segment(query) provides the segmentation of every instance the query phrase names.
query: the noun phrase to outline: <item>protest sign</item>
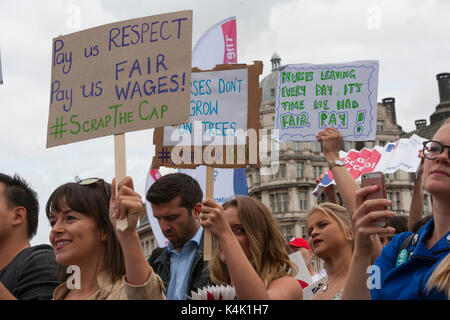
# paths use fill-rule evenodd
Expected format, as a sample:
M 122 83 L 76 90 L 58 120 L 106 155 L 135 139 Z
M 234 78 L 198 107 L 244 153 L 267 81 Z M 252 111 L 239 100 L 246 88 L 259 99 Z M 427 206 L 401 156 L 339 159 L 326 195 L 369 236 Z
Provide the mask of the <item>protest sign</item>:
M 50 97 L 50 108 L 47 133 L 47 148 L 113 134 L 177 124 L 188 120 L 189 116 L 188 106 L 190 94 L 192 24 L 192 11 L 176 12 L 129 20 L 105 25 L 55 38 L 53 43 Z
M 202 164 L 220 168 L 229 168 L 244 167 L 249 164 L 258 164 L 258 132 L 260 128 L 259 117 L 259 108 L 262 94 L 262 90 L 259 86 L 259 76 L 262 72 L 262 62 L 257 61 L 252 65 L 241 64 L 233 65 L 218 65 L 214 69 L 201 71 L 193 68 L 191 85 L 190 116 L 190 122 L 181 124 L 171 128 L 157 128 L 154 133 L 155 155 L 152 166 L 155 170 L 161 166 L 183 168 L 194 168 Z
M 309 285 L 313 282 L 310 274 L 306 264 L 302 255 L 300 251 L 296 251 L 296 252 L 289 254 L 289 258 L 291 262 L 292 262 L 296 265 L 297 269 L 297 273 L 294 277 L 299 280 L 303 281 Z
M 400 139 L 396 142 L 388 143 L 384 147 L 376 146 L 372 149 L 363 148 L 361 151 L 351 150 L 348 152 L 340 151 L 339 155 L 349 172 L 356 181 L 360 181 L 362 173 L 374 172 L 393 173 L 400 169 L 406 172 L 416 172 L 419 167 L 421 160 L 418 156 L 419 150 L 423 149 L 422 143 L 425 139 L 414 134 L 409 138 L 404 138 Z M 324 188 L 331 184 L 335 184 L 331 170 L 328 170 L 327 174 L 324 176 L 313 192 L 316 197 L 320 196 Z
M 356 61 L 354 62 L 316 65 L 312 64 L 303 64 L 287 65 L 280 68 L 278 79 L 277 94 L 275 114 L 275 126 L 278 141 L 315 141 L 318 133 L 328 127 L 338 128 L 345 140 L 359 141 L 374 140 L 376 131 L 378 75 L 378 61 Z

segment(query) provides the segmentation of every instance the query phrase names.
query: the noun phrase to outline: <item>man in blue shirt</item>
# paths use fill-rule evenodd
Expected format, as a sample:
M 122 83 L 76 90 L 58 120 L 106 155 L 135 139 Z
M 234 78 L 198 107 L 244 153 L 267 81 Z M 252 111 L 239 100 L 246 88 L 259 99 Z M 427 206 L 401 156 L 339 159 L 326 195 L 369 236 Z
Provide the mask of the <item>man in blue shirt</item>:
M 154 271 L 161 277 L 167 290 L 166 294 L 167 300 L 183 300 L 194 291 L 207 285 L 210 279 L 206 261 L 203 261 L 203 229 L 200 225 L 199 215 L 202 208 L 203 193 L 197 181 L 188 175 L 180 173 L 174 173 L 166 175 L 155 181 L 148 191 L 146 197 L 152 206 L 153 215 L 157 219 L 163 233 L 170 243 L 164 248 L 158 248 L 153 251 L 151 256 L 148 260 Z

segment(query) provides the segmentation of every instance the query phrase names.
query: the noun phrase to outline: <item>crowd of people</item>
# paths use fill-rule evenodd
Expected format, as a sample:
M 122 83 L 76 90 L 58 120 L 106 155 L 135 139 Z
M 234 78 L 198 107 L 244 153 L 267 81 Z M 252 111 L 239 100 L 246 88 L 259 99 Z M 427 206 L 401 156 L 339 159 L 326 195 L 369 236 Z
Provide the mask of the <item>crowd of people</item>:
M 343 138 L 336 129 L 328 128 L 319 133 L 317 138 L 322 144 L 325 156 L 337 185 L 324 190 L 328 201 L 312 207 L 307 217 L 307 240 L 299 238 L 286 242 L 270 210 L 260 200 L 247 196 L 236 196 L 221 205 L 210 199 L 204 199 L 199 183 L 188 175 L 180 173 L 168 174 L 155 181 L 146 194 L 146 200 L 151 203 L 153 213 L 168 241 L 167 247 L 154 249 L 149 259 L 145 258 L 136 228 L 142 208 L 142 197 L 135 191 L 131 177 L 109 183 L 100 178 L 92 178 L 63 184 L 52 193 L 44 208 L 51 227 L 50 244 L 31 246 L 29 241 L 37 232 L 39 205 L 36 194 L 21 176 L 0 174 L 0 299 L 37 300 L 186 300 L 193 291 L 212 285 L 228 285 L 234 288 L 237 300 L 259 300 L 416 299 L 450 299 L 450 123 L 448 119 L 430 141 L 425 142 L 423 150 L 418 156 L 422 158 L 421 168 L 417 175 L 408 219 L 399 216 L 387 209 L 392 202 L 387 199 L 365 199 L 380 186 L 361 187 L 338 161 Z M 306 284 L 296 278 L 297 268 L 288 255 L 296 251 L 300 252 L 313 282 Z M 203 254 L 204 230 L 209 230 L 216 241 L 212 261 L 205 261 Z M 433 215 L 423 220 L 423 188 L 433 196 Z M 115 228 L 118 219 L 127 219 L 128 227 L 123 232 Z M 368 270 L 372 270 L 379 278 L 373 286 L 368 285 Z M 387 219 L 384 227 L 373 224 L 380 219 Z M 337 204 L 337 190 L 344 205 Z

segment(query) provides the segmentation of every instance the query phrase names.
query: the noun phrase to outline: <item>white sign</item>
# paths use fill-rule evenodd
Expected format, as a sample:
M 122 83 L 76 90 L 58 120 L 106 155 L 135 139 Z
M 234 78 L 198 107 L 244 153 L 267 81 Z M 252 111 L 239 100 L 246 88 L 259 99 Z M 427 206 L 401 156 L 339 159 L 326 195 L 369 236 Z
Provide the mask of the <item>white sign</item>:
M 343 136 L 344 140 L 357 141 L 375 140 L 376 130 L 377 106 L 378 72 L 379 68 L 378 61 L 357 61 L 353 62 L 317 65 L 307 64 L 286 65 L 279 70 L 278 88 L 275 115 L 275 129 L 278 129 L 278 141 L 315 141 L 318 133 L 328 127 L 337 128 Z
M 237 143 L 234 137 L 238 137 L 238 130 L 247 131 L 248 87 L 248 77 L 247 68 L 230 70 L 209 72 L 192 72 L 191 79 L 190 122 L 179 124 L 176 128 L 172 127 L 164 127 L 164 140 L 163 144 L 168 146 L 207 145 L 214 141 L 219 145 L 226 145 L 245 144 L 245 140 L 241 143 Z

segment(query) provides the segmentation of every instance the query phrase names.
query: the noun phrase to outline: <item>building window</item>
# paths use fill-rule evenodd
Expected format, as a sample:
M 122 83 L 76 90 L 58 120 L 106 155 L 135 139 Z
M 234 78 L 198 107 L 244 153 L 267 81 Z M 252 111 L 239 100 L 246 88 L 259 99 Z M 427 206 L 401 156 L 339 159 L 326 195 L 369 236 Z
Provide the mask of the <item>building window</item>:
M 304 166 L 303 162 L 297 162 L 296 164 L 297 174 L 297 178 L 303 178 L 304 176 Z
M 349 151 L 353 148 L 353 145 L 351 141 L 344 141 L 343 144 L 344 151 L 348 152 Z
M 271 208 L 274 213 L 288 212 L 288 193 L 278 193 L 270 195 L 271 203 Z
M 315 152 L 322 152 L 322 144 L 319 142 L 314 141 L 313 143 L 312 141 L 312 151 Z
M 388 207 L 388 210 L 393 210 L 394 208 L 393 194 L 391 192 L 387 192 L 386 195 L 387 195 L 387 199 L 391 201 L 392 205 Z
M 395 199 L 396 209 L 398 210 L 402 210 L 401 203 L 400 194 L 399 192 L 395 192 Z
M 381 132 L 384 131 L 384 121 L 382 120 L 377 120 L 377 132 Z
M 294 150 L 296 151 L 300 151 L 302 150 L 301 146 L 301 142 L 294 142 Z
M 307 209 L 307 193 L 305 192 L 299 192 L 299 198 L 300 210 L 302 211 L 306 211 Z
M 261 182 L 260 179 L 260 175 L 258 170 L 256 170 L 253 174 L 253 176 L 252 174 L 254 184 L 259 184 Z
M 387 209 L 392 210 L 402 210 L 401 204 L 400 193 L 401 192 L 389 192 L 387 193 L 387 197 L 390 201 L 391 199 L 392 205 Z
M 275 88 L 271 88 L 271 96 L 274 97 L 275 95 Z
M 320 166 L 313 166 L 313 178 L 316 179 L 314 178 L 319 178 L 322 172 L 322 167 Z
M 296 237 L 295 236 L 293 231 L 293 227 L 291 226 L 284 226 L 286 227 L 282 227 L 281 230 L 284 236 L 285 236 L 286 242 L 290 242 L 292 238 Z
M 286 165 L 280 163 L 279 166 L 277 173 L 275 174 L 275 178 L 278 179 L 285 178 L 286 176 Z
M 306 229 L 305 226 L 302 226 L 301 229 L 302 238 L 307 239 Z

